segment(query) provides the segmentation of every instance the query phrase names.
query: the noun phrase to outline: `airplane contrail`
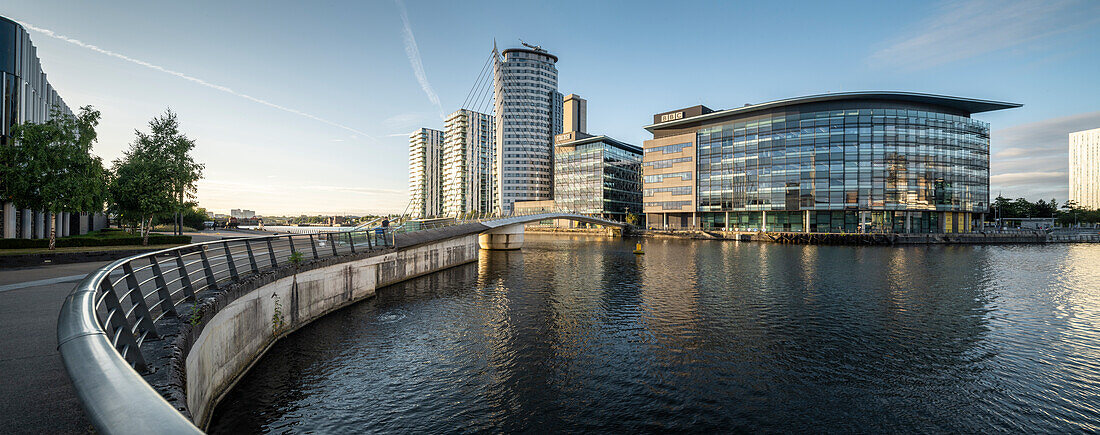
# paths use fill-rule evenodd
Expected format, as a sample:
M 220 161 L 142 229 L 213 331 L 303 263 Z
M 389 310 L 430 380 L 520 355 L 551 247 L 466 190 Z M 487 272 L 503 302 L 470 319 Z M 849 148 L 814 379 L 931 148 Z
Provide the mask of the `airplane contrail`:
M 431 103 L 435 105 L 439 111 L 441 119 L 445 116 L 439 99 L 433 88 L 428 80 L 423 67 L 422 61 L 414 35 L 412 31 L 405 6 L 402 0 L 394 0 L 397 6 L 403 23 L 403 33 L 405 49 L 408 59 L 413 69 L 415 75 L 422 89 L 427 96 Z
M 234 95 L 256 103 L 297 115 L 339 128 L 376 140 L 373 136 L 359 130 L 294 109 L 266 101 L 234 90 L 225 86 L 218 85 L 180 72 L 172 70 L 121 54 L 56 33 L 48 29 L 38 27 L 22 22 L 24 27 L 49 37 L 57 39 L 109 56 L 162 72 L 187 80 L 200 85 Z

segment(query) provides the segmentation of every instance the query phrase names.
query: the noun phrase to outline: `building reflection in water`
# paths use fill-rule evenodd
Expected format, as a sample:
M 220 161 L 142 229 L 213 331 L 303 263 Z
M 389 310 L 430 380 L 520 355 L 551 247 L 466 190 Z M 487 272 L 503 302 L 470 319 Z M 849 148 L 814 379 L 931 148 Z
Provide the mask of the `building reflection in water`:
M 1055 432 L 1100 426 L 1095 392 L 1100 390 L 1100 245 L 851 247 L 790 245 L 644 238 L 645 256 L 631 253 L 635 240 L 528 235 L 523 251 L 482 251 L 478 262 L 379 290 L 377 298 L 327 316 L 275 345 L 216 410 L 212 432 L 303 431 L 352 431 L 440 432 L 455 431 L 569 431 L 630 432 L 684 429 L 792 432 L 811 427 L 824 431 Z

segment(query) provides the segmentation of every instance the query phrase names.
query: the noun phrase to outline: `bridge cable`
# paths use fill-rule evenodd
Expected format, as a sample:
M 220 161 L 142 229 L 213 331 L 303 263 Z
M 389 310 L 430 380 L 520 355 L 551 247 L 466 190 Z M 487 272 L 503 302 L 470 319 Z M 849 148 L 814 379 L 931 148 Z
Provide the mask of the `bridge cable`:
M 493 74 L 486 74 L 483 79 L 479 78 L 479 82 L 473 96 L 475 98 L 471 102 L 470 108 L 481 113 L 487 113 L 482 110 L 481 100 L 483 97 L 485 90 L 492 87 L 493 78 Z M 491 55 L 489 60 L 492 60 Z
M 486 85 L 483 90 L 481 95 L 478 100 L 478 112 L 490 114 L 488 106 L 491 106 L 493 101 L 493 94 L 495 81 L 493 77 L 487 77 L 485 81 Z
M 462 105 L 461 108 L 466 108 L 472 97 L 475 93 L 475 90 L 479 85 L 483 76 L 488 65 L 488 59 L 481 69 L 471 88 Z
M 472 102 L 471 98 L 477 94 L 475 90 L 479 87 L 482 82 L 482 77 L 485 75 L 486 71 L 491 63 L 492 57 L 491 52 L 490 54 L 478 75 L 461 107 L 464 109 L 468 107 L 468 103 Z

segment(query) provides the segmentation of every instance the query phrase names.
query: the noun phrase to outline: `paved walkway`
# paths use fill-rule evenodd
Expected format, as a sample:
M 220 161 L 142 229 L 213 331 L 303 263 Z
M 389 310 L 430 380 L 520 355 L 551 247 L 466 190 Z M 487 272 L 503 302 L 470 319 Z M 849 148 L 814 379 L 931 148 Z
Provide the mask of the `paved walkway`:
M 92 430 L 76 397 L 56 347 L 56 324 L 61 304 L 80 278 L 106 262 L 92 262 L 54 265 L 26 268 L 0 269 L 0 434 L 29 433 L 86 433 Z
M 106 261 L 0 269 L 0 434 L 43 433 L 88 433 L 93 431 L 76 396 L 57 349 L 56 332 L 57 320 L 63 300 L 84 276 L 108 262 Z M 196 242 L 271 234 L 257 231 L 221 229 L 187 233 Z

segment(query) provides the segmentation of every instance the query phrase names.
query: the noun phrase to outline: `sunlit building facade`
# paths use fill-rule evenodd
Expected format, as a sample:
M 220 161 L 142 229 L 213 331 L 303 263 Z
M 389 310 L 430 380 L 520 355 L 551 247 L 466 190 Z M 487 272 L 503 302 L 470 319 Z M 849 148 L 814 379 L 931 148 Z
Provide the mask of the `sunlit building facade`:
M 441 158 L 443 143 L 443 131 L 425 128 L 421 128 L 410 135 L 410 215 L 414 218 L 424 218 L 442 215 L 442 183 Z
M 560 142 L 555 146 L 555 205 L 560 210 L 625 222 L 626 214 L 641 214 L 641 164 L 642 150 L 634 145 L 627 144 L 605 136 L 595 136 L 576 140 Z
M 16 125 L 28 122 L 40 123 L 50 120 L 55 109 L 70 115 L 71 111 L 49 82 L 39 60 L 36 47 L 32 44 L 29 33 L 16 22 L 0 17 L 0 93 L 0 146 L 13 146 L 12 130 Z M 91 222 L 95 219 L 102 220 L 102 215 L 97 218 L 86 214 L 64 213 L 53 217 L 43 212 L 16 208 L 13 203 L 4 203 L 0 213 L 0 233 L 5 238 L 47 238 L 47 219 L 55 219 L 54 225 L 60 237 L 76 232 L 85 232 L 94 226 L 102 226 L 103 222 Z M 7 166 L 13 162 L 1 162 Z
M 495 140 L 495 122 L 493 116 L 465 109 L 461 109 L 448 116 L 445 123 L 442 157 L 442 211 L 444 216 L 460 216 L 474 214 L 491 213 L 493 209 L 494 191 L 496 184 L 494 180 Z
M 553 137 L 562 131 L 562 95 L 557 89 L 557 57 L 537 47 L 526 49 L 514 48 L 504 50 L 494 61 L 494 104 L 497 137 L 496 141 L 495 210 L 510 214 L 516 201 L 553 200 Z
M 972 118 L 972 114 L 1021 106 L 1017 104 L 944 96 L 898 92 L 853 92 L 796 98 L 718 111 L 699 106 L 654 115 L 654 123 L 646 127 L 655 137 L 644 144 L 643 180 L 648 227 L 697 227 L 718 229 L 817 232 L 896 232 L 929 233 L 971 231 L 989 208 L 989 124 Z
M 594 136 L 587 133 L 587 101 L 576 94 L 571 94 L 563 98 L 562 133 L 555 136 L 554 161 L 554 209 L 625 222 L 627 214 L 641 214 L 641 164 L 642 150 L 638 147 L 603 135 Z
M 1069 133 L 1069 200 L 1074 202 L 1080 207 L 1092 209 L 1100 209 L 1100 128 Z

